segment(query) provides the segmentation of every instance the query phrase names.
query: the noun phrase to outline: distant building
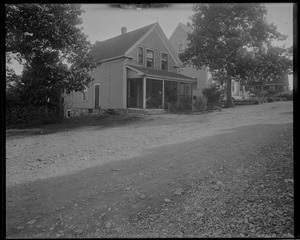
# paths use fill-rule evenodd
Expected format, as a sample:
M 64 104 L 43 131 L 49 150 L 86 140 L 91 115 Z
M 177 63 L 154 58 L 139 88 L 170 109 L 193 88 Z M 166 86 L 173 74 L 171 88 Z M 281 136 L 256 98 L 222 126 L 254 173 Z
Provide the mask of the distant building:
M 199 70 L 198 71 L 196 67 L 190 66 L 185 66 L 179 69 L 180 73 L 195 79 L 195 81 L 193 87 L 193 96 L 197 96 L 198 97 L 202 95 L 202 90 L 212 83 L 212 82 L 211 74 L 206 66 Z M 185 50 L 188 46 L 188 33 L 192 33 L 192 29 L 186 25 L 181 23 L 179 23 L 173 32 L 169 39 L 169 40 L 177 53 L 179 55 L 185 51 Z
M 265 82 L 258 82 L 252 81 L 254 82 L 250 82 L 245 86 L 250 90 L 262 90 L 276 92 L 281 92 L 289 90 L 289 87 L 288 74 L 286 74 L 281 77 L 278 77 L 278 78 L 271 81 Z

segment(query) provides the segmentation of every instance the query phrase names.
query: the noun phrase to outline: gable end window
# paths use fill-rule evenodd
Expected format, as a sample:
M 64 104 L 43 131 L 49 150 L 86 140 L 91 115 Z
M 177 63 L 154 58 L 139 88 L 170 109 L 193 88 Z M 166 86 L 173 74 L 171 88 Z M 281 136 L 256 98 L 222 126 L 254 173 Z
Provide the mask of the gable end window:
M 168 70 L 168 54 L 164 53 L 161 53 L 161 69 L 164 70 Z
M 143 64 L 144 62 L 144 51 L 143 47 L 139 47 L 138 50 L 138 63 L 139 63 Z
M 152 50 L 147 49 L 147 67 L 155 68 L 154 67 L 154 51 Z
M 183 52 L 184 50 L 184 39 L 179 39 L 178 43 L 179 51 L 179 52 Z

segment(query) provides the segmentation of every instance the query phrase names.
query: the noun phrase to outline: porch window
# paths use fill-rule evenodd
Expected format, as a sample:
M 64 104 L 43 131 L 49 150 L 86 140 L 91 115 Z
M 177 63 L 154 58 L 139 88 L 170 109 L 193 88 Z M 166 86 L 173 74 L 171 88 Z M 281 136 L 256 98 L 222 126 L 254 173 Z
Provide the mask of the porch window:
M 87 86 L 82 92 L 82 101 L 86 101 L 87 99 L 87 93 L 88 91 Z
M 138 63 L 139 63 L 143 64 L 144 62 L 144 51 L 143 47 L 139 47 L 138 50 Z
M 154 67 L 154 51 L 152 50 L 147 49 L 147 67 L 155 68 Z
M 161 69 L 164 70 L 168 70 L 168 54 L 164 53 L 161 53 Z

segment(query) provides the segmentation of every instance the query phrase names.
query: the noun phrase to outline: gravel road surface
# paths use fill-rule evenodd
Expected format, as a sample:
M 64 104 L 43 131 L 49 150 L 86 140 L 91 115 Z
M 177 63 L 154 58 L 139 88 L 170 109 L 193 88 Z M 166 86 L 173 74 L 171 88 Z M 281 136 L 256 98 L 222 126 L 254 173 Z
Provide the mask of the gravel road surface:
M 204 114 L 186 115 L 172 114 L 150 115 L 127 124 L 104 126 L 100 125 L 84 126 L 62 131 L 48 131 L 42 128 L 22 130 L 7 130 L 6 147 L 6 238 L 24 238 L 151 237 L 294 237 L 293 146 L 293 102 L 275 102 L 257 105 L 242 106 Z

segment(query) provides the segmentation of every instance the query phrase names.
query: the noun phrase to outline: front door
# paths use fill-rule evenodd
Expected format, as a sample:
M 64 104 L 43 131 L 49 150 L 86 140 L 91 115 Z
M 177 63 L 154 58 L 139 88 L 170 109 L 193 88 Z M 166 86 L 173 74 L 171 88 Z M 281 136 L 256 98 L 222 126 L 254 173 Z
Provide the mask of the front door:
M 147 79 L 146 90 L 146 108 L 151 109 L 151 108 L 153 109 L 162 108 L 162 81 L 160 80 L 151 79 Z

